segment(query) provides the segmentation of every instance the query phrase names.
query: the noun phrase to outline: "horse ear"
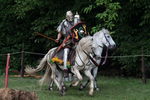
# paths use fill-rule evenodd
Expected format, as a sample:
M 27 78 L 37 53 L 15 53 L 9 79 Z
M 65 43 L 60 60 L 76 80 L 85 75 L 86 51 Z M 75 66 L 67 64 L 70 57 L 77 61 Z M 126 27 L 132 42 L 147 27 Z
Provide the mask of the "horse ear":
M 110 33 L 108 30 L 109 29 L 103 28 L 102 27 L 102 32 L 105 33 L 111 34 Z
M 106 30 L 103 26 L 102 31 Z
M 101 31 L 101 32 L 105 33 L 106 28 L 105 30 L 104 26 Z

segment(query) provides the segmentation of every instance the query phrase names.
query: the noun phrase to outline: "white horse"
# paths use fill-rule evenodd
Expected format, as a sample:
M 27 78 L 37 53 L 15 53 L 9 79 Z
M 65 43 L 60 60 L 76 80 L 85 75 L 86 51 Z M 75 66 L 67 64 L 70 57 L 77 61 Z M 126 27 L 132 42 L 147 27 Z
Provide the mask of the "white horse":
M 89 65 L 93 64 L 93 63 L 90 58 L 93 58 L 95 54 L 101 54 L 104 44 L 107 48 L 111 49 L 115 47 L 115 43 L 111 37 L 108 30 L 104 29 L 102 29 L 102 30 L 96 33 L 92 36 L 88 36 L 81 39 L 78 44 L 76 48 L 76 54 L 75 61 L 75 65 L 71 67 L 71 70 L 75 75 L 78 79 L 79 81 L 76 82 L 72 85 L 75 86 L 83 79 L 80 73 L 80 71 L 83 71 L 85 75 L 89 78 L 90 82 L 90 86 L 89 95 L 93 95 L 94 89 L 94 78 L 92 74 L 91 75 L 91 71 L 93 68 L 94 67 Z M 28 73 L 32 73 L 37 72 L 41 70 L 46 66 L 46 71 L 42 79 L 40 80 L 42 84 L 48 80 L 50 80 L 54 81 L 58 88 L 61 92 L 62 96 L 64 93 L 64 89 L 62 85 L 63 85 L 63 66 L 57 65 L 53 63 L 50 62 L 51 57 L 53 53 L 56 49 L 57 48 L 52 48 L 44 57 L 37 68 L 35 69 L 30 68 L 26 68 L 26 72 Z M 50 76 L 50 77 L 47 76 L 51 75 Z
M 102 44 L 104 45 L 99 46 L 101 45 L 98 44 L 99 40 L 97 37 L 98 36 L 97 32 L 95 35 L 94 33 L 93 39 L 95 39 L 93 42 L 92 48 L 93 52 L 92 54 L 91 52 L 91 57 L 93 58 L 96 63 L 97 64 L 91 63 L 91 65 L 90 65 L 92 69 L 91 68 L 91 72 L 94 78 L 94 90 L 95 88 L 98 92 L 99 89 L 97 85 L 96 78 L 98 70 L 98 66 L 99 67 L 104 64 L 105 64 L 108 54 L 107 53 L 108 53 L 108 49 L 114 48 L 110 46 L 112 42 L 113 45 L 113 41 L 111 37 L 108 33 L 109 33 L 109 31 L 105 29 L 101 30 L 104 32 L 102 33 L 106 33 L 104 35 L 105 39 L 106 39 L 106 42 L 104 42 L 105 41 L 105 40 L 104 41 L 102 40 L 104 43 Z M 105 58 L 106 59 L 102 62 L 101 63 L 102 56 L 103 46 L 105 45 L 107 47 Z M 87 86 L 89 84 L 90 80 L 88 80 L 84 83 L 81 83 L 80 86 L 80 90 L 81 90 Z M 109 46 L 106 45 L 108 44 L 104 44 L 106 43 L 109 43 Z M 115 43 L 114 46 L 115 48 Z M 77 81 L 76 83 L 78 83 Z
M 105 51 L 103 49 L 103 52 L 105 52 L 105 55 L 104 54 L 102 58 L 102 51 L 95 54 L 94 55 L 93 59 L 94 59 L 97 64 L 98 65 L 96 65 L 92 63 L 90 66 L 93 66 L 93 70 L 92 68 L 91 72 L 94 78 L 94 89 L 97 91 L 99 91 L 99 88 L 97 84 L 97 79 L 96 79 L 98 71 L 98 68 L 104 65 L 106 62 L 108 54 L 108 49 L 107 47 Z M 86 81 L 80 84 L 80 88 L 78 89 L 83 90 L 85 88 L 87 88 L 85 87 L 89 84 L 90 80 L 86 80 Z M 51 91 L 52 89 L 52 83 L 50 89 Z M 104 60 L 101 59 L 104 58 Z M 97 52 L 96 50 L 95 52 Z

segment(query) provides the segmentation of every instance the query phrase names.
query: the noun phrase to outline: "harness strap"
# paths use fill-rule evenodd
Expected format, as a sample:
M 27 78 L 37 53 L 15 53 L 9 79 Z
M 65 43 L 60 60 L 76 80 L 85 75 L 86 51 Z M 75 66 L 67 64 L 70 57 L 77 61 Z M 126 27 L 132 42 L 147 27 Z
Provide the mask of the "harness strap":
M 83 51 L 90 59 L 96 66 L 99 66 L 101 64 L 97 64 L 97 63 L 88 53 L 83 50 Z
M 105 58 L 102 64 L 101 64 L 101 61 L 100 64 L 98 65 L 98 67 L 100 67 L 100 65 L 104 65 L 106 62 L 108 56 L 108 47 L 105 54 Z M 93 49 L 94 47 L 92 47 L 92 52 L 94 54 L 93 57 L 96 57 L 96 55 Z M 103 48 L 101 45 L 98 45 L 98 47 Z M 107 37 L 105 36 L 105 38 Z M 92 58 L 93 60 L 95 60 Z M 93 63 L 95 63 L 92 61 Z M 93 37 L 92 40 L 93 40 Z M 97 66 L 97 63 L 96 66 Z M 106 39 L 107 40 L 107 39 Z M 109 44 L 110 44 L 110 43 Z M 101 57 L 102 58 L 102 57 Z M 90 59 L 91 59 L 91 58 Z M 95 61 L 96 62 L 96 61 Z
M 108 57 L 108 48 L 107 48 L 104 61 L 103 61 L 102 65 L 104 65 L 105 64 Z
M 108 57 L 108 49 L 107 47 L 105 58 L 102 64 L 101 63 L 101 61 L 99 64 L 95 61 L 93 57 L 91 57 L 84 49 L 83 51 L 90 59 L 96 66 L 100 67 L 100 65 L 103 65 L 105 64 Z
M 83 60 L 81 58 L 78 51 L 75 53 L 77 53 L 80 59 L 84 66 L 85 66 L 85 64 Z M 78 66 L 80 65 L 76 62 Z

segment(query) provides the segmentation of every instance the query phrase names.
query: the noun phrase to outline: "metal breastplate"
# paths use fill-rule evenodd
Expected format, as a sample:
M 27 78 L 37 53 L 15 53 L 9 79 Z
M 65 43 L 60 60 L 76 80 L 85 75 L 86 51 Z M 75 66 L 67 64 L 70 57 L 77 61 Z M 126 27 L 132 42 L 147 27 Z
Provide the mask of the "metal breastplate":
M 62 31 L 64 32 L 62 32 L 65 38 L 66 37 L 71 33 L 71 32 L 70 28 L 71 29 L 73 25 L 73 22 L 64 21 L 63 25 L 62 29 L 63 27 Z

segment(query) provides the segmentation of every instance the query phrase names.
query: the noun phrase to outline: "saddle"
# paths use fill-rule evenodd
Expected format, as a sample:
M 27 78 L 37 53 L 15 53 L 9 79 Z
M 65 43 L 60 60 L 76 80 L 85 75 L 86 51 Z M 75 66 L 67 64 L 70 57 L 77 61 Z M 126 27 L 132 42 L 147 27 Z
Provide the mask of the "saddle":
M 50 62 L 55 63 L 61 65 L 63 65 L 64 61 L 63 62 L 64 48 L 60 49 L 58 52 L 54 52 L 52 59 L 51 58 Z M 70 67 L 73 66 L 75 63 L 75 52 L 76 54 L 75 49 L 71 48 L 69 48 L 68 58 L 67 65 L 68 68 L 72 68 Z M 57 50 L 57 49 L 56 48 L 56 50 Z

